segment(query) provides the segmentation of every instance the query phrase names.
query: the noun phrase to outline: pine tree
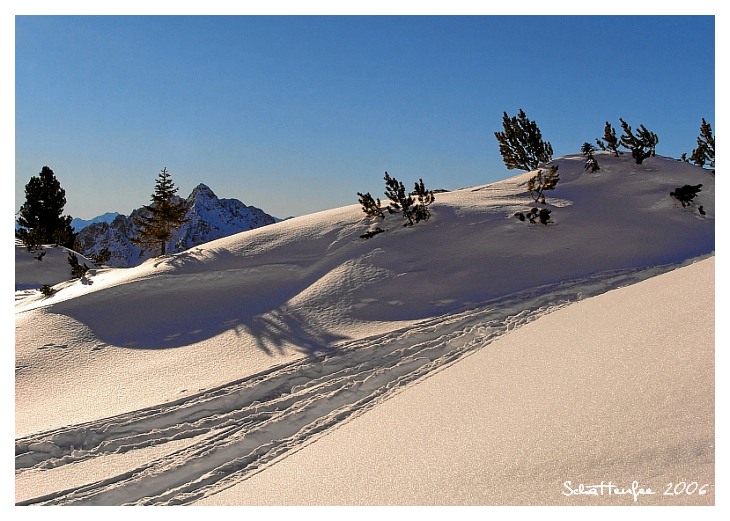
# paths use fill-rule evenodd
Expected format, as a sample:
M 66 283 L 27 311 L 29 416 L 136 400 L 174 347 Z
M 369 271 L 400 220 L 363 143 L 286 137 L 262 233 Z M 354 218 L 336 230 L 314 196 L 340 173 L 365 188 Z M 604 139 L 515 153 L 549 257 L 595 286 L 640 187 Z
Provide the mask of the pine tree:
M 187 209 L 184 200 L 176 200 L 174 196 L 178 189 L 174 184 L 170 175 L 164 167 L 156 179 L 155 190 L 152 196 L 152 204 L 144 206 L 145 211 L 135 222 L 139 229 L 138 236 L 131 241 L 145 250 L 159 251 L 160 255 L 166 255 L 166 244 L 180 226 L 186 222 L 185 216 Z
M 596 139 L 597 144 L 601 150 L 613 152 L 616 157 L 619 157 L 620 151 L 619 153 L 618 147 L 620 143 L 616 136 L 616 132 L 612 125 L 607 121 L 604 128 L 604 136 L 600 139 Z
M 581 146 L 581 151 L 584 156 L 586 156 L 586 160 L 585 169 L 593 173 L 601 169 L 598 163 L 593 154 L 596 150 L 594 146 L 587 142 L 586 142 Z
M 495 136 L 498 140 L 500 152 L 508 169 L 521 169 L 527 171 L 536 169 L 540 164 L 549 162 L 552 158 L 553 150 L 551 144 L 542 140 L 541 133 L 535 122 L 528 119 L 524 111 L 520 109 L 518 116 L 510 118 L 505 111 L 503 115 L 503 132 L 495 132 Z
M 553 190 L 559 181 L 558 164 L 550 167 L 548 171 L 540 169 L 536 175 L 529 180 L 527 186 L 531 196 L 536 202 L 545 204 L 544 190 Z
M 392 214 L 400 211 L 407 221 L 406 225 L 414 225 L 414 220 L 412 214 L 412 207 L 414 203 L 413 197 L 406 193 L 403 183 L 394 178 L 390 177 L 386 171 L 384 177 L 386 185 L 385 195 L 391 200 L 387 210 Z
M 71 226 L 72 216 L 61 216 L 66 203 L 65 191 L 61 186 L 54 173 L 48 166 L 44 166 L 38 176 L 33 176 L 25 187 L 26 201 L 20 208 L 17 222 L 20 228 L 16 233 L 28 248 L 32 249 L 43 244 L 53 243 L 70 248 L 73 244 L 75 235 Z
M 681 203 L 683 207 L 689 206 L 701 190 L 702 184 L 698 184 L 696 185 L 685 185 L 681 187 L 676 188 L 674 191 L 670 192 L 670 196 L 675 198 Z
M 84 277 L 90 268 L 85 264 L 81 265 L 76 254 L 68 251 L 68 261 L 71 268 L 71 273 L 72 277 L 80 279 Z
M 699 166 L 704 167 L 705 164 L 709 163 L 709 167 L 715 168 L 715 140 L 711 126 L 703 117 L 700 129 L 700 135 L 697 139 L 697 143 L 698 147 L 692 151 L 690 158 L 692 162 Z
M 656 134 L 647 130 L 644 125 L 640 125 L 636 135 L 633 134 L 631 128 L 623 119 L 619 118 L 624 132 L 620 139 L 621 145 L 626 148 L 632 151 L 632 156 L 635 160 L 637 164 L 642 164 L 644 159 L 655 155 L 655 149 L 659 139 Z
M 381 202 L 379 198 L 376 201 L 369 192 L 365 194 L 358 192 L 357 195 L 359 196 L 358 200 L 362 207 L 364 213 L 369 217 L 379 217 L 383 218 L 385 217 L 381 206 Z
M 435 198 L 433 191 L 426 189 L 423 181 L 421 177 L 418 183 L 415 183 L 415 188 L 411 195 L 416 197 L 417 203 L 414 207 L 413 212 L 413 218 L 415 222 L 426 221 L 430 218 L 430 212 L 427 207 L 434 202 Z

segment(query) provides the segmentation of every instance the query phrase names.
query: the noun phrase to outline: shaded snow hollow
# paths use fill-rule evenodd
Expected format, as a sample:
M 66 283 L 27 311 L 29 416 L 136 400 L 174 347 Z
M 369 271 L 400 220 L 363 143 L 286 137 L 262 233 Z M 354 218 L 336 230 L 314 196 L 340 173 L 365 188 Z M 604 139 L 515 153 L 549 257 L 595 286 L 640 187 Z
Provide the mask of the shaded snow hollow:
M 213 241 L 175 255 L 150 260 L 135 268 L 94 270 L 86 283 L 60 283 L 54 297 L 16 293 L 16 474 L 18 500 L 36 503 L 157 504 L 188 503 L 214 495 L 318 437 L 346 419 L 372 409 L 396 392 L 490 344 L 493 340 L 570 303 L 660 274 L 692 259 L 714 253 L 714 178 L 701 168 L 659 156 L 636 166 L 631 158 L 597 154 L 601 171 L 587 174 L 582 156 L 558 158 L 560 183 L 545 196 L 554 222 L 546 226 L 518 221 L 513 213 L 535 207 L 525 189 L 529 173 L 484 186 L 437 194 L 430 221 L 405 228 L 397 215 L 370 222 L 357 204 L 305 216 Z M 131 462 L 128 471 L 80 482 L 73 495 L 62 492 L 65 468 L 91 466 L 123 456 Z M 703 184 L 695 204 L 685 209 L 668 194 L 681 185 Z M 165 454 L 150 460 L 140 457 L 157 446 Z M 359 237 L 376 226 L 387 230 L 369 239 Z M 37 486 L 40 477 L 49 475 L 51 485 Z

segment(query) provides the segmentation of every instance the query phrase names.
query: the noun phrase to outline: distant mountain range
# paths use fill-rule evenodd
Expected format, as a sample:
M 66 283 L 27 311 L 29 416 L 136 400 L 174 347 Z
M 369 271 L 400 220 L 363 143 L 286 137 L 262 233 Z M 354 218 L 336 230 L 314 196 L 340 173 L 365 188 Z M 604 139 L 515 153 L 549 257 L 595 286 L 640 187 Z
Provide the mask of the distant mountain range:
M 71 222 L 71 226 L 74 232 L 78 232 L 87 226 L 93 224 L 103 222 L 110 223 L 120 214 L 117 212 L 108 212 L 106 213 L 88 220 L 77 218 L 73 218 Z
M 177 230 L 167 245 L 167 251 L 171 253 L 182 251 L 203 243 L 277 222 L 276 218 L 253 206 L 248 206 L 236 199 L 220 199 L 207 185 L 200 183 L 184 201 L 188 209 L 186 214 L 187 222 Z M 135 218 L 146 210 L 141 208 L 134 210 L 128 217 L 122 214 L 108 213 L 87 221 L 75 219 L 80 224 L 84 222 L 89 223 L 78 232 L 74 249 L 87 257 L 94 258 L 106 248 L 112 257 L 104 264 L 114 267 L 129 267 L 138 265 L 152 256 L 150 252 L 143 252 L 140 247 L 132 244 L 131 238 L 137 236 L 138 229 L 134 222 Z

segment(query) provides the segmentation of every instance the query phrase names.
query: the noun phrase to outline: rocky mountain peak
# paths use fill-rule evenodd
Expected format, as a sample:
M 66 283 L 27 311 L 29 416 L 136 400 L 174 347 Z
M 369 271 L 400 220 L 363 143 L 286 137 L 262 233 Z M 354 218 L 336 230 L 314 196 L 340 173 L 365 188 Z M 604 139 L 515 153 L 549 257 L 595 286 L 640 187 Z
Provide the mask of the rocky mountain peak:
M 195 187 L 188 198 L 188 201 L 191 201 L 200 198 L 218 199 L 217 195 L 206 185 L 202 183 Z
M 247 205 L 236 199 L 220 199 L 207 185 L 200 183 L 186 199 L 188 210 L 186 216 L 188 221 L 178 229 L 167 245 L 167 251 L 171 253 L 182 251 L 213 240 L 273 223 L 277 220 L 257 207 Z M 93 257 L 105 249 L 109 250 L 111 257 L 107 264 L 114 267 L 129 267 L 139 265 L 152 254 L 131 243 L 131 238 L 137 236 L 138 230 L 133 217 L 144 210 L 140 208 L 132 212 L 129 216 L 119 215 L 110 223 L 106 222 L 91 224 L 79 232 L 74 249 L 85 256 Z

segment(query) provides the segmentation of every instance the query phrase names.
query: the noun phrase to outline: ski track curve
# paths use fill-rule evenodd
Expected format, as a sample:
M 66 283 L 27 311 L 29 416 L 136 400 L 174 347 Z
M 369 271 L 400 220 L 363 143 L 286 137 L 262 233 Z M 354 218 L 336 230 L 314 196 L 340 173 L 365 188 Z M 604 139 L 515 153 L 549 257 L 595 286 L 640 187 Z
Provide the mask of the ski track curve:
M 667 265 L 642 270 L 628 269 L 598 274 L 589 278 L 546 285 L 499 298 L 472 309 L 427 319 L 411 327 L 338 345 L 334 354 L 318 354 L 273 367 L 263 372 L 176 401 L 99 420 L 73 425 L 16 439 L 16 475 L 35 469 L 49 469 L 96 457 L 133 450 L 176 440 L 206 435 L 196 443 L 106 479 L 22 501 L 16 504 L 160 505 L 189 504 L 250 477 L 272 461 L 313 441 L 334 425 L 363 412 L 405 386 L 446 367 L 503 334 L 570 303 L 646 279 L 679 266 Z

